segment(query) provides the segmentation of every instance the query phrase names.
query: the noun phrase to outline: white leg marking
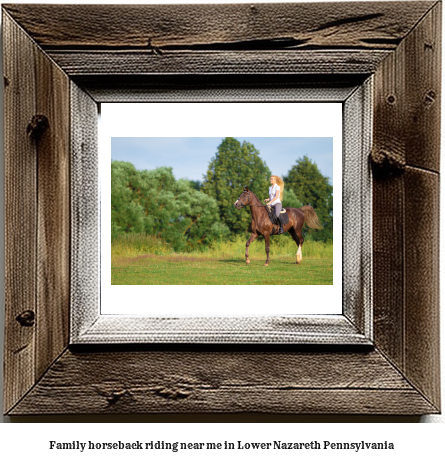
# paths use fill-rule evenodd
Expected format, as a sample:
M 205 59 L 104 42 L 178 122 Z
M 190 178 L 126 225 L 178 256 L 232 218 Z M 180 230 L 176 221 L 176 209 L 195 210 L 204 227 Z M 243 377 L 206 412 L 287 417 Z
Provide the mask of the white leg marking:
M 302 253 L 301 244 L 298 248 L 297 254 L 296 257 L 296 263 L 299 264 L 302 260 Z

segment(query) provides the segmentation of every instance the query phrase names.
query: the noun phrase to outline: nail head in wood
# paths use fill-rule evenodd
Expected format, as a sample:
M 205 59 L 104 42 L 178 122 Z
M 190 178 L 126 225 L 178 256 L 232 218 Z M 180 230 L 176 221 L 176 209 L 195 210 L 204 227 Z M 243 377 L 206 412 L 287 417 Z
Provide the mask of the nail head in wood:
M 49 126 L 49 122 L 48 118 L 44 115 L 34 115 L 31 120 L 27 127 L 27 133 L 32 139 L 36 140 L 40 139 L 43 134 Z
M 32 310 L 28 310 L 19 314 L 16 318 L 16 319 L 22 326 L 29 327 L 33 326 L 35 322 L 35 314 Z
M 433 90 L 429 90 L 431 91 L 428 91 L 425 97 L 425 103 L 426 105 L 430 105 L 434 103 L 436 99 L 436 92 Z

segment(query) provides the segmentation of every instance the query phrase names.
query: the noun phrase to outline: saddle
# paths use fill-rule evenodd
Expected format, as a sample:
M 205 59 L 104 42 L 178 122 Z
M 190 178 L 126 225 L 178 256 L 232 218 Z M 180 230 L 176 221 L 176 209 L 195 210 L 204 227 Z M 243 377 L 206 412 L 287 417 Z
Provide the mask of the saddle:
M 274 224 L 279 225 L 278 219 L 277 218 L 275 214 L 275 209 L 270 206 L 267 207 L 269 217 L 273 225 Z M 280 213 L 280 218 L 283 226 L 284 226 L 289 222 L 289 218 L 284 208 L 283 207 Z

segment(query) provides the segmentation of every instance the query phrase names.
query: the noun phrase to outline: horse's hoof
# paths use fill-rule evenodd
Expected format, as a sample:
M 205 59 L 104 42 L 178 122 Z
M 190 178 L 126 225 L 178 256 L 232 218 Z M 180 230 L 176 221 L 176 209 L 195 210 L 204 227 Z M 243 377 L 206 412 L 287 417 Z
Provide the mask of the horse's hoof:
M 265 263 L 264 266 L 268 266 L 268 263 Z
M 250 260 L 246 260 L 246 264 L 249 265 L 250 264 Z

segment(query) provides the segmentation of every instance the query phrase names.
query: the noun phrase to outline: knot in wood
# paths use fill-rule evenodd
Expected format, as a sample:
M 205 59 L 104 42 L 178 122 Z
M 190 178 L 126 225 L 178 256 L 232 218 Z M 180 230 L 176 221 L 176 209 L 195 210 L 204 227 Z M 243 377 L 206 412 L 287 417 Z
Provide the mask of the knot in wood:
M 154 390 L 155 394 L 166 399 L 176 400 L 181 399 L 188 398 L 191 394 L 192 393 L 188 390 L 175 387 L 164 387 Z
M 119 400 L 127 394 L 127 392 L 126 390 L 122 390 L 120 391 L 115 391 L 107 394 L 105 397 L 110 406 L 116 404 Z
M 111 385 L 104 385 L 106 386 L 101 385 L 96 387 L 96 391 L 97 391 L 99 395 L 103 396 L 107 402 L 111 406 L 117 404 L 120 400 L 127 397 L 131 397 L 131 393 L 127 389 L 123 387 L 114 387 Z
M 31 138 L 35 140 L 39 140 L 40 138 L 49 126 L 49 122 L 48 118 L 44 115 L 34 115 L 31 120 L 27 127 L 27 133 Z
M 16 319 L 22 326 L 29 327 L 33 326 L 35 322 L 35 314 L 32 310 L 28 310 L 19 314 L 16 318 Z
M 384 149 L 379 149 L 371 152 L 371 161 L 374 173 L 385 174 L 389 175 L 400 174 L 404 172 L 406 165 L 406 163 L 404 155 L 395 151 Z

